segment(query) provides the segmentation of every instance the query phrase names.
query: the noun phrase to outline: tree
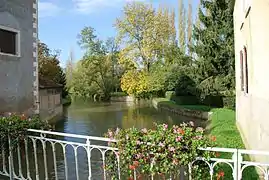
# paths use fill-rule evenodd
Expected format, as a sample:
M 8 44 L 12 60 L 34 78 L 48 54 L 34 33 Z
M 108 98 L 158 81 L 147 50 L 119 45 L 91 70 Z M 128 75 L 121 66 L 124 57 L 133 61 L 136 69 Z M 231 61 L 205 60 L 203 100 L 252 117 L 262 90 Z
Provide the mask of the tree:
M 67 60 L 65 72 L 66 76 L 66 85 L 68 89 L 70 88 L 73 77 L 74 67 L 74 53 L 72 49 L 70 51 L 68 60 Z
M 202 6 L 199 10 L 199 19 L 202 25 L 198 26 L 194 26 L 193 36 L 196 42 L 192 48 L 193 52 L 196 53 L 198 57 L 196 61 L 196 73 L 198 82 L 203 95 L 217 95 L 224 91 L 230 91 L 234 90 L 235 86 L 234 54 L 233 17 L 233 6 L 232 1 L 220 0 L 215 0 L 211 1 L 207 0 L 201 0 L 201 6 Z
M 185 11 L 183 0 L 179 0 L 179 39 L 178 37 L 179 41 L 179 46 L 184 54 L 186 51 L 186 19 L 185 21 L 186 17 L 186 9 Z
M 119 47 L 114 39 L 115 38 L 110 38 L 105 42 L 101 41 L 95 34 L 95 30 L 91 27 L 84 27 L 78 36 L 78 43 L 85 51 L 83 58 L 78 62 L 73 74 L 71 82 L 71 91 L 73 96 L 84 97 L 88 97 L 92 98 L 98 94 L 103 100 L 109 100 L 110 94 L 115 88 L 119 86 L 119 80 L 118 76 L 120 73 L 118 66 L 118 55 Z
M 125 47 L 121 54 L 120 58 L 122 63 L 126 63 L 134 67 L 139 68 L 144 68 L 148 73 L 150 70 L 150 68 L 154 62 L 156 62 L 159 58 L 163 57 L 163 51 L 170 43 L 175 44 L 175 40 L 174 15 L 172 11 L 172 15 L 169 10 L 161 7 L 157 10 L 152 7 L 152 5 L 140 2 L 134 2 L 132 3 L 127 3 L 123 10 L 124 14 L 122 19 L 117 19 L 116 23 L 116 27 L 118 31 L 118 39 Z
M 192 30 L 193 26 L 192 15 L 192 0 L 188 0 L 188 20 L 187 35 L 187 42 L 189 48 L 192 44 Z M 192 58 L 192 54 L 190 50 L 189 49 L 189 54 Z
M 38 46 L 38 51 L 39 71 L 39 77 L 44 79 L 47 80 L 53 81 L 54 83 L 63 85 L 63 89 L 62 94 L 63 97 L 66 97 L 68 93 L 65 86 L 66 86 L 66 78 L 62 68 L 60 66 L 60 62 L 58 58 L 59 56 L 59 51 L 55 51 L 51 52 L 51 51 L 46 44 L 39 41 Z

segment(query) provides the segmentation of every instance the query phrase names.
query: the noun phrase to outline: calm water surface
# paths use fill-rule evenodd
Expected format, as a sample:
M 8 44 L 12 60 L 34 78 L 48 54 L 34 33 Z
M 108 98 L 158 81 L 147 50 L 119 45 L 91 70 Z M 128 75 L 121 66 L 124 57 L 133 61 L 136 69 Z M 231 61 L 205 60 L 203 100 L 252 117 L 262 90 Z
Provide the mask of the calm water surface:
M 154 123 L 166 123 L 170 125 L 177 124 L 184 122 L 193 121 L 197 124 L 200 124 L 200 120 L 195 119 L 177 115 L 164 111 L 157 110 L 150 105 L 151 104 L 145 102 L 137 104 L 122 102 L 111 102 L 107 103 L 74 103 L 70 106 L 65 109 L 65 116 L 63 120 L 58 122 L 55 127 L 57 131 L 79 134 L 97 136 L 102 136 L 110 128 L 114 128 L 118 127 L 124 129 L 133 127 L 140 128 L 152 128 L 154 125 Z

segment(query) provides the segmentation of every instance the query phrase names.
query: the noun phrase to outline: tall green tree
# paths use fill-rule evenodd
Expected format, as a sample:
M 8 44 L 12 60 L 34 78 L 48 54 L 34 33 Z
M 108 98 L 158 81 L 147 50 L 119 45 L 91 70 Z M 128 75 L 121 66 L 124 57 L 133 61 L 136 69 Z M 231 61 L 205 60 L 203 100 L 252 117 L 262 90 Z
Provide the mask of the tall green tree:
M 224 91 L 230 91 L 234 90 L 235 86 L 235 76 L 234 49 L 233 14 L 233 6 L 232 1 L 222 0 L 201 0 L 201 7 L 199 10 L 199 18 L 201 25 L 199 26 L 195 25 L 193 33 L 194 35 L 195 43 L 192 48 L 193 52 L 197 55 L 196 66 L 196 71 L 197 79 L 199 83 L 199 86 L 203 93 L 203 95 L 214 95 L 219 94 Z
M 38 47 L 38 52 L 39 72 L 39 77 L 44 79 L 45 80 L 53 81 L 54 83 L 63 85 L 63 90 L 62 94 L 65 98 L 68 94 L 66 87 L 66 79 L 65 74 L 63 70 L 60 65 L 59 56 L 60 51 L 54 51 L 50 50 L 48 46 L 40 41 L 39 40 Z
M 89 97 L 93 98 L 94 96 L 98 95 L 104 100 L 109 100 L 111 92 L 115 90 L 115 87 L 119 87 L 119 79 L 117 82 L 117 75 L 118 71 L 117 67 L 118 61 L 118 54 L 119 48 L 114 38 L 110 38 L 105 42 L 99 39 L 95 34 L 95 30 L 91 27 L 84 27 L 78 36 L 78 43 L 85 52 L 83 57 L 77 64 L 73 73 L 70 90 L 73 96 L 84 97 Z
M 179 28 L 178 26 L 179 32 L 179 36 L 178 38 L 179 42 L 179 46 L 184 54 L 186 51 L 186 11 L 184 5 L 183 0 L 180 0 L 178 1 L 179 5 Z
M 187 22 L 188 20 L 187 31 L 187 42 L 189 48 L 191 46 L 193 41 L 192 40 L 192 31 L 193 27 L 192 8 L 192 0 L 188 0 L 188 18 Z M 189 49 L 189 54 L 192 58 L 192 54 L 190 50 Z
M 66 85 L 68 89 L 70 88 L 73 76 L 74 68 L 74 53 L 72 48 L 69 53 L 69 56 L 67 61 L 66 64 L 65 72 L 66 76 Z

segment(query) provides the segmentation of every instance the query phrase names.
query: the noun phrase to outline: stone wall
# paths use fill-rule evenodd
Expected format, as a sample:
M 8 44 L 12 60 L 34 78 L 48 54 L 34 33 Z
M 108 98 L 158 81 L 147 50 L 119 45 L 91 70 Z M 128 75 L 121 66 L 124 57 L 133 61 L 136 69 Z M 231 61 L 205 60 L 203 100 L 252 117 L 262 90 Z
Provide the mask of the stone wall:
M 18 55 L 9 55 L 1 53 L 0 56 L 0 113 L 7 112 L 22 112 L 30 114 L 33 113 L 38 113 L 38 91 L 37 87 L 38 85 L 37 78 L 38 74 L 36 46 L 37 34 L 37 6 L 35 0 L 0 0 L 0 26 L 13 29 L 19 32 L 17 38 L 18 42 L 17 46 L 18 50 Z
M 157 102 L 153 99 L 152 102 L 153 107 L 155 107 L 157 109 L 168 111 L 172 113 L 174 113 L 183 116 L 189 117 L 196 118 L 204 120 L 208 120 L 212 112 L 205 112 L 196 110 L 192 110 L 181 107 L 176 106 L 174 107 L 170 105 L 166 104 L 159 103 Z
M 63 108 L 61 94 L 61 90 L 53 89 L 41 89 L 39 90 L 40 108 L 40 118 L 44 120 L 48 120 L 50 122 L 52 119 L 54 122 L 55 118 L 56 117 L 61 117 L 63 113 Z
M 135 98 L 130 96 L 122 96 L 118 97 L 111 97 L 110 101 L 111 99 L 111 101 L 120 102 L 134 102 L 135 100 Z

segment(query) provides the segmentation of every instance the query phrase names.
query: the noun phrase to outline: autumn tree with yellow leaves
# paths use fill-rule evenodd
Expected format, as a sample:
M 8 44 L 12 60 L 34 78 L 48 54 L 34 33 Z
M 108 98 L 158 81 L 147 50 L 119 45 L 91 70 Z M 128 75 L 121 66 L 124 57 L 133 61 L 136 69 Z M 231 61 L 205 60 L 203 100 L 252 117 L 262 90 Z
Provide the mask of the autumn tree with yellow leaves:
M 117 19 L 115 25 L 118 32 L 118 41 L 125 47 L 120 51 L 119 61 L 122 66 L 126 68 L 127 72 L 121 79 L 121 85 L 122 89 L 130 94 L 136 95 L 159 90 L 155 84 L 153 84 L 154 80 L 152 74 L 154 74 L 156 63 L 165 63 L 169 59 L 165 57 L 167 53 L 167 48 L 169 48 L 176 45 L 175 13 L 174 11 L 160 6 L 157 10 L 150 4 L 139 2 L 132 2 L 125 5 L 122 18 Z M 159 85 L 159 86 L 161 90 L 161 85 Z

